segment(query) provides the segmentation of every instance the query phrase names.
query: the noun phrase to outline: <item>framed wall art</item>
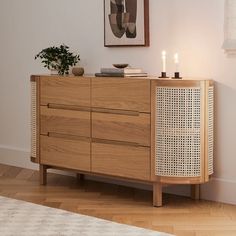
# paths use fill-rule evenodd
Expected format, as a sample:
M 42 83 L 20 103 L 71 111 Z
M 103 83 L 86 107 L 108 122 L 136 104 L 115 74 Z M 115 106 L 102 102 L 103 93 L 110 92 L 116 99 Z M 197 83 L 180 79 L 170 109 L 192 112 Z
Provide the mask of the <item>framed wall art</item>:
M 121 46 L 149 46 L 149 0 L 104 0 L 104 46 L 108 47 Z

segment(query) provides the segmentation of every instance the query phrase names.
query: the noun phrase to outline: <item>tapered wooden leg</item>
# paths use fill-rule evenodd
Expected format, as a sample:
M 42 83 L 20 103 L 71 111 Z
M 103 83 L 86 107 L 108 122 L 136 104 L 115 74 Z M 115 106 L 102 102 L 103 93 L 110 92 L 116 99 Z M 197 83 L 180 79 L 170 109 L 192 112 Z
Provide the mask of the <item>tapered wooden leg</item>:
M 159 207 L 162 206 L 162 185 L 163 184 L 159 183 L 155 182 L 157 183 L 153 183 L 153 206 Z
M 46 185 L 47 183 L 47 168 L 49 168 L 45 165 L 40 164 L 39 168 L 40 170 L 39 169 L 40 175 L 40 184 L 42 185 Z
M 191 185 L 191 198 L 195 200 L 199 200 L 200 198 L 200 185 L 198 184 L 194 184 L 196 185 Z
M 84 174 L 81 174 L 77 173 L 77 181 L 83 181 L 84 179 Z

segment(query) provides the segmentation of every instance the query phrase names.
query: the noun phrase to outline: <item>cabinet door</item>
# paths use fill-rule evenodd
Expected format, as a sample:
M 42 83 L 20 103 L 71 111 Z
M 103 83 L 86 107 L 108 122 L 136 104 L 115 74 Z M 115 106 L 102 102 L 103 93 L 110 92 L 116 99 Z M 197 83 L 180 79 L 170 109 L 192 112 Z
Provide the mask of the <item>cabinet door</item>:
M 114 78 L 92 78 L 92 107 L 115 109 L 135 111 L 144 112 L 150 112 L 150 80 L 140 79 L 118 78 L 120 79 Z
M 41 116 L 40 115 L 41 129 L 41 134 L 47 134 L 51 132 L 54 133 L 73 135 L 80 136 L 90 137 L 90 112 L 86 111 L 69 110 L 63 109 L 57 109 L 49 108 L 46 106 L 41 106 L 40 110 Z
M 125 177 L 133 179 L 146 180 L 150 180 L 150 148 L 146 147 L 131 146 L 125 145 L 110 144 L 100 143 L 92 143 L 92 172 L 110 175 L 114 176 Z
M 150 114 L 139 113 L 136 115 L 132 115 L 114 114 L 104 113 L 92 112 L 92 136 L 93 138 L 113 140 L 126 142 L 135 143 L 145 146 L 150 146 Z
M 88 78 L 61 77 L 43 76 L 41 77 L 40 78 L 40 104 L 42 105 L 55 104 L 63 104 L 90 107 L 90 79 Z
M 43 164 L 66 168 L 86 171 L 90 171 L 90 142 L 83 140 L 74 140 L 65 138 L 51 137 L 40 135 L 40 163 Z

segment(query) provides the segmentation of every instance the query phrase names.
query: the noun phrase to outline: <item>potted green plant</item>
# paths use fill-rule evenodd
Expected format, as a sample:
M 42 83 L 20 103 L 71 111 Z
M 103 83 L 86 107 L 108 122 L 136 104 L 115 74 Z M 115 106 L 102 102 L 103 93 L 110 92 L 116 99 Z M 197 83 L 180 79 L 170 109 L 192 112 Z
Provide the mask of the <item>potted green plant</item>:
M 80 59 L 80 56 L 72 53 L 69 51 L 69 47 L 63 44 L 58 47 L 54 47 L 56 46 L 46 48 L 39 52 L 35 57 L 35 59 L 40 58 L 43 65 L 47 68 L 52 71 L 57 71 L 59 75 L 62 75 L 69 74 L 69 70 L 70 66 L 75 66 Z

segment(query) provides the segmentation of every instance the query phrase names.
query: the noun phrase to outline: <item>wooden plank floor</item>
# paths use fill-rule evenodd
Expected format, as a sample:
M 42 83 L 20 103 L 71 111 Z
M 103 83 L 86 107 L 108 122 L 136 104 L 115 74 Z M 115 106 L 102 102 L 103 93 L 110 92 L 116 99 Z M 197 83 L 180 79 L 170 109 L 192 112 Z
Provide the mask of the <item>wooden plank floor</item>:
M 47 186 L 40 186 L 38 182 L 38 172 L 31 170 L 8 166 L 0 164 L 0 195 L 52 207 L 97 217 L 117 222 L 169 233 L 181 236 L 236 236 L 236 206 L 206 201 L 194 201 L 188 198 L 164 194 L 164 206 L 160 208 L 156 208 L 152 207 L 152 192 L 109 184 L 86 180 L 82 182 L 78 183 L 76 178 L 54 174 L 49 174 Z

